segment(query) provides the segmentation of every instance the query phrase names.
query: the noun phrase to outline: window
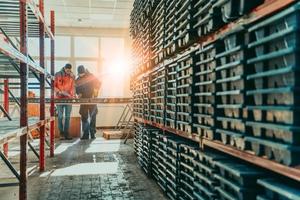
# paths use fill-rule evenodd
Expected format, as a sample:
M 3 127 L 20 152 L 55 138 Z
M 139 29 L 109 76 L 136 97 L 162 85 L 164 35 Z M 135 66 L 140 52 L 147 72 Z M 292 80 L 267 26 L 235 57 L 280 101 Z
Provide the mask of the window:
M 55 39 L 55 56 L 58 57 L 70 57 L 71 55 L 71 37 L 65 36 L 56 36 Z
M 38 56 L 40 55 L 39 48 L 39 38 L 29 38 L 28 41 L 29 45 L 28 43 L 28 52 L 30 56 Z M 45 56 L 50 56 L 50 42 L 49 38 L 45 38 Z
M 128 65 L 128 61 L 125 56 L 124 38 L 101 38 L 101 63 L 102 85 L 102 90 L 101 97 L 122 97 L 124 94 L 125 75 L 128 71 L 127 72 Z
M 100 57 L 99 56 L 99 39 L 95 37 L 75 37 L 74 44 L 75 42 L 75 57 L 96 58 Z

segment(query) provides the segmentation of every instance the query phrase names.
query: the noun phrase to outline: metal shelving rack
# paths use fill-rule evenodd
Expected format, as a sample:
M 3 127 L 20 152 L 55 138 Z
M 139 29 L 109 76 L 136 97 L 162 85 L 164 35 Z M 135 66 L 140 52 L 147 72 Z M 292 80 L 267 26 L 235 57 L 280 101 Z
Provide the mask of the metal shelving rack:
M 0 154 L 5 163 L 14 174 L 19 182 L 11 185 L 19 185 L 19 199 L 27 199 L 27 159 L 28 145 L 39 158 L 39 168 L 41 172 L 45 170 L 45 125 L 50 122 L 50 156 L 54 157 L 54 64 L 54 59 L 55 48 L 54 44 L 55 24 L 55 16 L 52 10 L 50 15 L 51 23 L 50 29 L 44 20 L 44 0 L 39 0 L 38 4 L 35 0 L 0 0 L 0 77 L 5 79 L 3 92 L 4 100 L 4 111 L 6 111 L 6 116 L 10 122 L 4 121 L 0 128 L 0 144 L 4 145 Z M 34 120 L 28 118 L 27 108 L 28 104 L 28 77 L 35 77 L 39 80 L 40 96 L 39 100 L 40 112 L 39 118 Z M 8 113 L 10 96 L 16 100 L 9 88 L 9 78 L 20 79 L 20 100 L 15 102 L 20 106 L 20 118 L 16 119 L 12 119 Z M 8 159 L 7 155 L 8 143 L 16 138 L 20 138 L 20 174 L 16 171 Z M 39 38 L 40 44 L 40 59 L 38 64 L 32 60 L 28 53 L 28 37 L 34 37 Z M 45 37 L 49 37 L 51 42 L 51 72 L 49 73 L 45 68 Z M 40 133 L 39 148 L 39 154 L 35 151 L 28 141 L 28 137 L 31 131 L 38 129 Z M 46 82 L 51 86 L 51 95 L 50 118 L 46 118 L 45 111 L 45 85 Z M 10 186 L 10 184 L 3 184 L 3 186 Z M 1 131 L 1 127 L 5 129 L 5 131 Z M 14 43 L 11 38 L 15 39 Z M 15 122 L 19 121 L 19 125 Z
M 212 148 L 245 161 L 269 170 L 281 175 L 292 179 L 300 182 L 300 166 L 296 166 L 292 167 L 284 165 L 262 157 L 257 156 L 250 152 L 240 150 L 231 146 L 225 145 L 222 142 L 210 140 L 200 137 L 195 133 L 190 134 L 187 132 L 182 131 L 147 120 L 140 118 L 135 117 L 135 121 L 139 123 L 147 124 L 158 128 L 164 131 L 169 132 L 182 137 L 188 139 L 192 141 L 198 142 L 203 149 L 208 148 Z M 230 30 L 244 24 L 249 24 L 256 21 L 273 14 L 297 1 L 295 0 L 265 0 L 264 4 L 263 4 L 255 9 L 249 14 L 243 17 L 238 20 L 225 25 L 217 31 L 206 36 L 202 37 L 196 42 L 203 45 L 208 44 L 217 40 L 219 36 L 224 34 Z M 134 73 L 137 78 L 142 75 L 140 71 L 136 71 L 138 72 Z M 176 60 L 176 56 L 174 56 L 168 60 L 171 62 Z M 143 73 L 147 73 L 147 71 L 143 71 Z

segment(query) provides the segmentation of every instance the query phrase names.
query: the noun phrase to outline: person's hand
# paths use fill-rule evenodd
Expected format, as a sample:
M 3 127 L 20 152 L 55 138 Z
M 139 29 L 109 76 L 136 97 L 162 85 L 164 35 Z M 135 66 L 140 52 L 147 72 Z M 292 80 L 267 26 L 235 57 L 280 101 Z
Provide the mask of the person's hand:
M 100 91 L 96 89 L 95 88 L 93 92 L 93 96 L 94 98 L 98 97 L 98 92 Z
M 65 91 L 61 91 L 60 95 L 63 96 L 68 97 L 72 97 L 72 95 Z
M 57 91 L 56 94 L 57 96 L 61 96 L 61 94 L 62 96 L 61 91 Z

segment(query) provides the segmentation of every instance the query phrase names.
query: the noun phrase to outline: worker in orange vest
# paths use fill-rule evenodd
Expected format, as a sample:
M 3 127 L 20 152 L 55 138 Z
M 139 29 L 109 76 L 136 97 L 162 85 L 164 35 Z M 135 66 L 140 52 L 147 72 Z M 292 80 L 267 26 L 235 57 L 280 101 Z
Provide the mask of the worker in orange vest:
M 54 83 L 56 98 L 61 99 L 67 99 L 74 98 L 75 96 L 75 77 L 72 72 L 72 65 L 70 64 L 66 64 L 61 70 L 55 74 L 55 79 Z M 57 105 L 58 119 L 58 126 L 60 133 L 61 138 L 64 138 L 63 137 L 67 140 L 73 139 L 69 136 L 69 134 L 70 118 L 72 109 L 72 105 L 70 105 L 64 104 L 66 105 L 60 104 L 62 105 Z

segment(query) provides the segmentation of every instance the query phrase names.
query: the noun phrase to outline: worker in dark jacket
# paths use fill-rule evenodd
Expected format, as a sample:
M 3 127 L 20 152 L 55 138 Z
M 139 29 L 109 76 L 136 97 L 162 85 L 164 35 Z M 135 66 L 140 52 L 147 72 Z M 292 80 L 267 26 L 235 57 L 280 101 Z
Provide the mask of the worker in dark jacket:
M 76 80 L 76 92 L 79 98 L 96 98 L 98 95 L 99 90 L 101 85 L 100 81 L 92 74 L 85 69 L 84 66 L 80 65 L 77 70 L 78 72 L 78 77 Z M 81 117 L 83 133 L 83 135 L 81 139 L 89 139 L 89 134 L 93 140 L 94 138 L 95 140 L 96 126 L 96 116 L 98 111 L 97 106 L 98 105 L 82 105 L 81 104 L 79 114 L 80 112 Z

